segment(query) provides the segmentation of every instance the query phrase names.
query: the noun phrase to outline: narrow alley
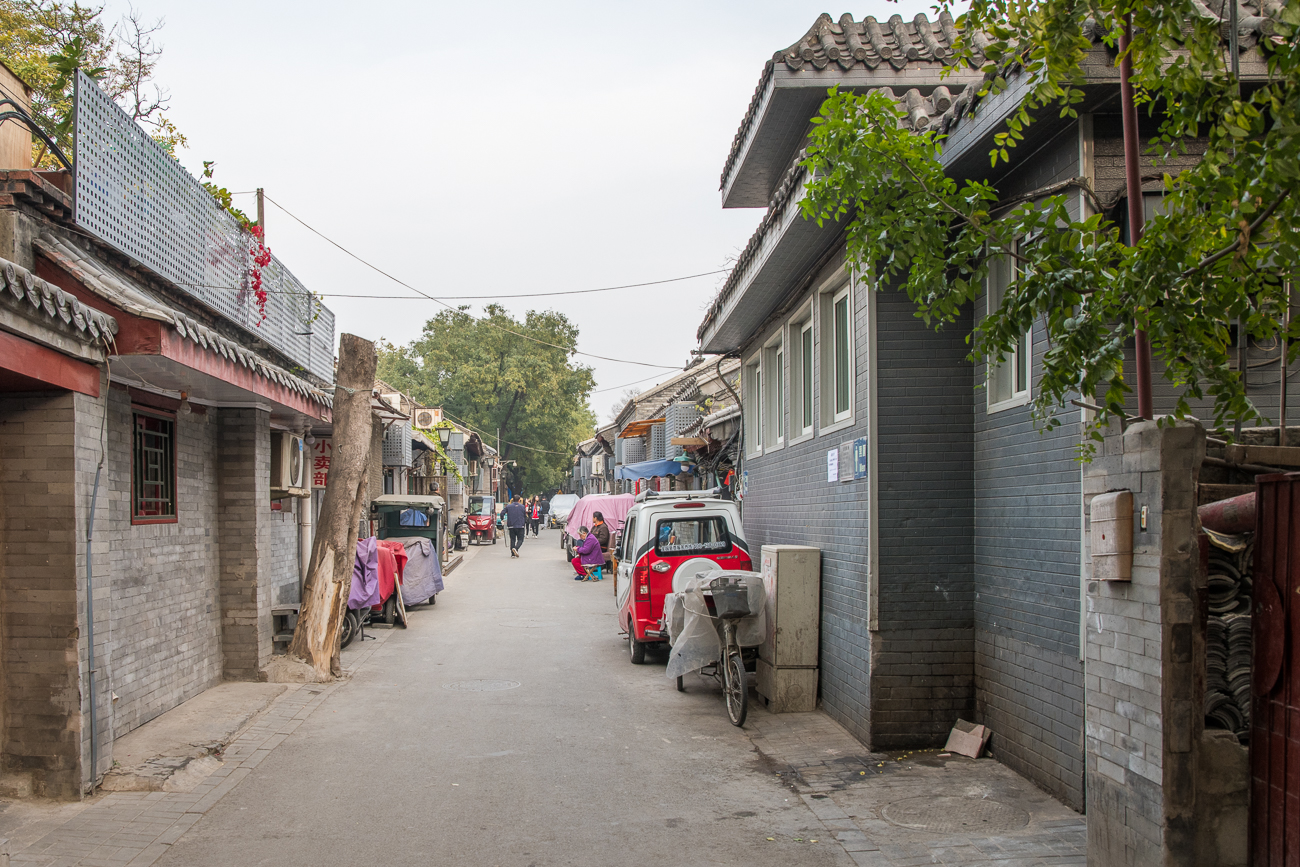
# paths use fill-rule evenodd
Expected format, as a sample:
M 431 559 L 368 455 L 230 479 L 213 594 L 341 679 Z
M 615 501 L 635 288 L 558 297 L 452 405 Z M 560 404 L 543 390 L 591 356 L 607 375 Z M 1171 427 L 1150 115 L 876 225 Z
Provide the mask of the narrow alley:
M 773 716 L 756 707 L 745 730 L 729 725 L 716 684 L 691 674 L 681 694 L 663 676 L 662 657 L 634 667 L 614 624 L 611 582 L 574 583 L 553 530 L 524 544 L 521 559 L 511 560 L 505 545 L 474 547 L 434 606 L 414 610 L 409 630 L 372 629 L 343 653 L 351 678 L 331 686 L 304 685 L 288 692 L 226 749 L 223 766 L 188 792 L 125 792 L 102 795 L 13 855 L 14 865 L 344 865 L 370 862 L 512 865 L 754 864 L 896 865 L 934 863 L 1083 864 L 1084 820 L 992 760 L 937 759 L 937 753 L 872 755 L 821 713 Z M 908 804 L 922 793 L 934 801 L 943 821 L 927 832 L 925 811 Z M 965 829 L 960 820 L 968 812 L 984 830 Z M 903 805 L 891 823 L 889 804 Z

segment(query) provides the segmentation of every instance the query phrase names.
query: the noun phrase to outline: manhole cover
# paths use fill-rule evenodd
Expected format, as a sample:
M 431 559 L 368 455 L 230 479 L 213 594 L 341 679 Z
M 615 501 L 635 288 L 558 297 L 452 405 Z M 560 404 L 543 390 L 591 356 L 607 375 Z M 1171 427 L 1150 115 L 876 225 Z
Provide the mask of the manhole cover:
M 946 833 L 971 832 L 1001 832 L 1025 826 L 1030 818 L 1023 810 L 985 798 L 973 797 L 918 797 L 892 803 L 884 807 L 881 814 L 890 822 L 905 828 Z
M 442 688 L 450 690 L 475 692 L 500 691 L 517 688 L 521 686 L 520 682 L 505 680 L 467 680 L 444 684 Z

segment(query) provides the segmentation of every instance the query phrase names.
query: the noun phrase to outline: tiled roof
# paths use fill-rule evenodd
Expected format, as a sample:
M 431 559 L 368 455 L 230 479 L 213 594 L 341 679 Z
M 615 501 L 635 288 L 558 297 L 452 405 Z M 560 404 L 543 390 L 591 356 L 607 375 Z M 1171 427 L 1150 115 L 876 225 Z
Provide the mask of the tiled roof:
M 114 305 L 133 315 L 166 323 L 181 337 L 246 368 L 258 375 L 291 390 L 322 406 L 332 407 L 332 395 L 268 361 L 245 347 L 218 334 L 212 329 L 153 297 L 128 278 L 81 250 L 71 242 L 48 231 L 33 242 L 34 246 L 92 291 Z
M 953 55 L 952 47 L 958 36 L 953 20 L 945 10 L 933 23 L 921 12 L 911 21 L 906 21 L 897 13 L 883 23 L 871 15 L 856 23 L 850 13 L 844 13 L 836 23 L 827 13 L 822 13 L 804 37 L 788 48 L 773 55 L 772 63 L 783 63 L 791 69 L 798 70 L 808 63 L 819 70 L 834 62 L 846 70 L 860 63 L 872 69 L 884 63 L 900 70 L 911 62 L 944 63 Z
M 856 66 L 874 69 L 883 64 L 899 70 L 913 63 L 931 65 L 940 70 L 951 62 L 952 46 L 958 35 L 953 19 L 944 11 L 936 21 L 931 21 L 922 13 L 909 22 L 896 14 L 883 23 L 871 15 L 856 23 L 850 13 L 843 14 L 837 23 L 826 13 L 821 14 L 804 37 L 786 49 L 776 52 L 766 64 L 745 116 L 735 137 L 721 177 L 720 188 L 724 187 L 738 157 L 774 71 L 779 64 L 795 72 L 805 69 L 821 70 L 833 64 L 846 71 Z
M 43 316 L 55 323 L 61 322 L 74 337 L 84 343 L 95 344 L 111 340 L 118 331 L 118 324 L 113 317 L 85 305 L 70 294 L 40 278 L 25 268 L 0 257 L 0 296 L 9 306 L 29 308 L 31 313 Z

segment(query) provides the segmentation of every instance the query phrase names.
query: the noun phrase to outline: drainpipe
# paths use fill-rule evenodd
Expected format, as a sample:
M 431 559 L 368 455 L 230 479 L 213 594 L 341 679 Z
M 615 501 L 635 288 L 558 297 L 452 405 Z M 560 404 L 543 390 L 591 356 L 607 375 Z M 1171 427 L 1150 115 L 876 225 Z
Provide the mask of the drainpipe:
M 302 594 L 307 578 L 310 561 L 313 538 L 313 510 L 314 492 L 309 488 L 308 496 L 299 500 L 299 512 L 298 533 L 300 568 L 300 586 L 299 603 L 303 598 Z
M 94 521 L 97 504 L 97 496 L 106 459 L 106 433 L 111 385 L 111 346 L 104 340 L 105 366 L 104 391 L 101 426 L 101 454 L 96 470 L 87 522 L 85 556 L 85 576 L 87 623 L 91 774 L 90 786 L 92 794 L 97 783 L 98 751 L 98 733 L 96 699 L 96 676 L 97 670 L 95 656 L 93 586 L 93 553 Z

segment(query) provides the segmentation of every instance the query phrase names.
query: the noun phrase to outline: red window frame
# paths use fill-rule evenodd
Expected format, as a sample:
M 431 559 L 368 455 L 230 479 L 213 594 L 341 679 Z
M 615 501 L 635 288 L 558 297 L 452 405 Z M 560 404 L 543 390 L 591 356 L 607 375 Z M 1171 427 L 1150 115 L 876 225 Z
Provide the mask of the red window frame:
M 177 484 L 176 414 L 133 404 L 131 423 L 131 524 L 139 525 L 176 523 L 178 519 Z M 169 491 L 170 497 L 152 497 L 149 502 L 155 503 L 169 500 L 170 514 L 163 507 L 150 510 L 143 507 L 140 487 L 147 482 L 142 475 L 146 469 L 139 464 L 146 447 L 141 438 L 147 434 L 159 435 L 160 431 L 144 431 L 141 426 L 141 419 L 166 423 L 169 427 L 166 441 L 161 449 L 156 446 L 148 451 L 161 452 L 162 465 L 170 468 Z M 165 492 L 168 488 L 165 482 L 148 481 L 150 485 L 163 485 Z

